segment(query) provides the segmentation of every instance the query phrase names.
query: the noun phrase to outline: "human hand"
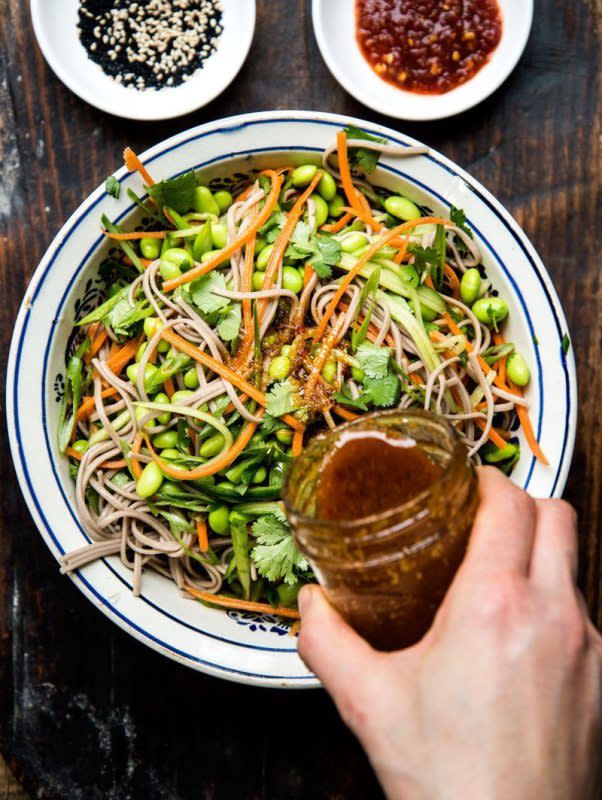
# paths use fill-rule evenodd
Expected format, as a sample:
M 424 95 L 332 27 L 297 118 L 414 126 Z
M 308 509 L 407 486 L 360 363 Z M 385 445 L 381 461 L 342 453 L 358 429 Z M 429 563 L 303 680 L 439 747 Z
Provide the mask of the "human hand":
M 589 620 L 575 582 L 577 557 L 576 516 L 571 506 L 559 500 L 533 500 L 494 468 L 479 469 L 481 501 L 467 554 L 429 632 L 416 646 L 393 653 L 376 652 L 344 622 L 317 587 L 304 587 L 299 598 L 302 621 L 298 652 L 332 695 L 342 717 L 363 745 L 389 798 L 408 800 L 472 800 L 589 800 L 597 796 L 602 692 L 602 639 Z

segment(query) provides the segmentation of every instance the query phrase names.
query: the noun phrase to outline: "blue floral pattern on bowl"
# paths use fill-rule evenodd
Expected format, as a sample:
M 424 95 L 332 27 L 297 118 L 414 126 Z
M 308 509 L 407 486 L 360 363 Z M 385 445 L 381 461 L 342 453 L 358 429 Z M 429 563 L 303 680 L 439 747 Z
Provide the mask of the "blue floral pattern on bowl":
M 274 633 L 280 636 L 288 635 L 290 631 L 290 626 L 285 623 L 279 618 L 266 613 L 262 613 L 246 611 L 228 610 L 227 615 L 238 624 L 246 627 L 251 632 L 264 632 Z

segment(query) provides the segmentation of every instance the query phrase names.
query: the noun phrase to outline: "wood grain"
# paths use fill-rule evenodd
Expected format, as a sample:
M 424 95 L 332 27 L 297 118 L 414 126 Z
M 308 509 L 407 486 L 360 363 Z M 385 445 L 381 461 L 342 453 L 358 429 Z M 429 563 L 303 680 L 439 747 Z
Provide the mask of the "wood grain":
M 539 1 L 530 43 L 517 69 L 500 90 L 476 109 L 453 119 L 430 124 L 404 124 L 376 115 L 352 100 L 333 80 L 322 61 L 313 38 L 308 3 L 299 0 L 259 1 L 256 35 L 251 55 L 233 86 L 210 106 L 185 118 L 158 124 L 133 123 L 95 111 L 64 88 L 46 66 L 34 41 L 25 2 L 0 0 L 0 226 L 1 358 L 6 360 L 13 322 L 27 281 L 58 228 L 87 194 L 117 167 L 124 144 L 142 149 L 182 129 L 229 114 L 272 108 L 310 108 L 350 114 L 389 124 L 437 148 L 471 172 L 509 208 L 538 249 L 549 270 L 567 315 L 577 360 L 581 390 L 577 444 L 567 495 L 581 513 L 580 582 L 594 619 L 602 625 L 601 549 L 602 451 L 602 293 L 600 259 L 602 105 L 599 2 Z M 282 693 L 230 685 L 182 669 L 125 636 L 96 611 L 58 571 L 27 514 L 12 469 L 6 465 L 0 487 L 0 749 L 32 795 L 50 800 L 102 800 L 206 798 L 348 800 L 381 797 L 366 759 L 322 692 Z M 1 463 L 11 463 L 5 429 L 0 434 Z

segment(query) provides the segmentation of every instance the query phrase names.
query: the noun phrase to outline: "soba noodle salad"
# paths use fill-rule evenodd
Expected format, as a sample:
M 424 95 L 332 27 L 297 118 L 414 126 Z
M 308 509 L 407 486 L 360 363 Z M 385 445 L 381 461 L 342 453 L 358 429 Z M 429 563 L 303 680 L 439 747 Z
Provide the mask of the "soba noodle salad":
M 529 380 L 529 367 L 503 333 L 509 307 L 485 274 L 480 250 L 460 208 L 441 215 L 367 181 L 383 152 L 390 157 L 413 157 L 425 148 L 396 147 L 351 127 L 340 132 L 319 163 L 282 164 L 260 171 L 236 197 L 223 190 L 213 192 L 194 172 L 156 183 L 130 148 L 124 153 L 127 167 L 140 173 L 148 198 L 128 192 L 145 214 L 136 230 L 126 231 L 102 217 L 103 230 L 114 247 L 101 269 L 106 279 L 106 300 L 76 324 L 75 350 L 68 360 L 58 435 L 60 452 L 70 460 L 79 517 L 92 543 L 63 557 L 62 570 L 69 573 L 98 558 L 117 555 L 132 572 L 134 593 L 140 594 L 144 572 L 153 570 L 172 580 L 183 593 L 213 605 L 272 612 L 295 619 L 298 588 L 314 578 L 307 560 L 296 550 L 279 498 L 286 468 L 314 432 L 375 410 L 394 407 L 431 409 L 451 421 L 475 462 L 494 463 L 508 473 L 520 456 L 516 432 L 519 425 L 536 458 L 545 461 L 532 429 L 523 390 Z M 106 189 L 118 196 L 120 184 L 109 178 Z

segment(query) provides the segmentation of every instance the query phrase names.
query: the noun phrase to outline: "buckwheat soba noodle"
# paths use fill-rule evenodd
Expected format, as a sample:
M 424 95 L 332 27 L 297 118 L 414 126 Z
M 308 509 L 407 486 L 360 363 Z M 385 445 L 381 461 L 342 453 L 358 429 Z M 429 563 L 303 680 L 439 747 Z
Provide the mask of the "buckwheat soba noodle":
M 380 156 L 411 158 L 425 149 L 391 146 L 356 129 L 346 129 L 317 164 L 278 165 L 254 174 L 236 196 L 202 184 L 194 173 L 155 183 L 131 150 L 126 150 L 126 166 L 139 172 L 150 196 L 144 200 L 132 195 L 144 212 L 136 231 L 124 231 L 103 218 L 104 231 L 114 247 L 101 269 L 106 279 L 106 301 L 78 322 L 66 370 L 65 391 L 58 434 L 60 451 L 70 461 L 79 518 L 92 542 L 62 558 L 63 572 L 78 570 L 95 559 L 116 555 L 132 571 L 134 594 L 140 593 L 145 572 L 152 570 L 172 580 L 185 595 L 216 605 L 278 613 L 295 619 L 298 588 L 314 578 L 306 560 L 296 549 L 279 500 L 284 472 L 311 433 L 380 408 L 427 408 L 451 421 L 474 461 L 494 463 L 508 473 L 520 456 L 516 432 L 520 425 L 534 456 L 545 461 L 531 427 L 523 388 L 530 381 L 527 363 L 502 333 L 509 308 L 486 277 L 480 250 L 460 208 L 441 215 L 368 182 Z

